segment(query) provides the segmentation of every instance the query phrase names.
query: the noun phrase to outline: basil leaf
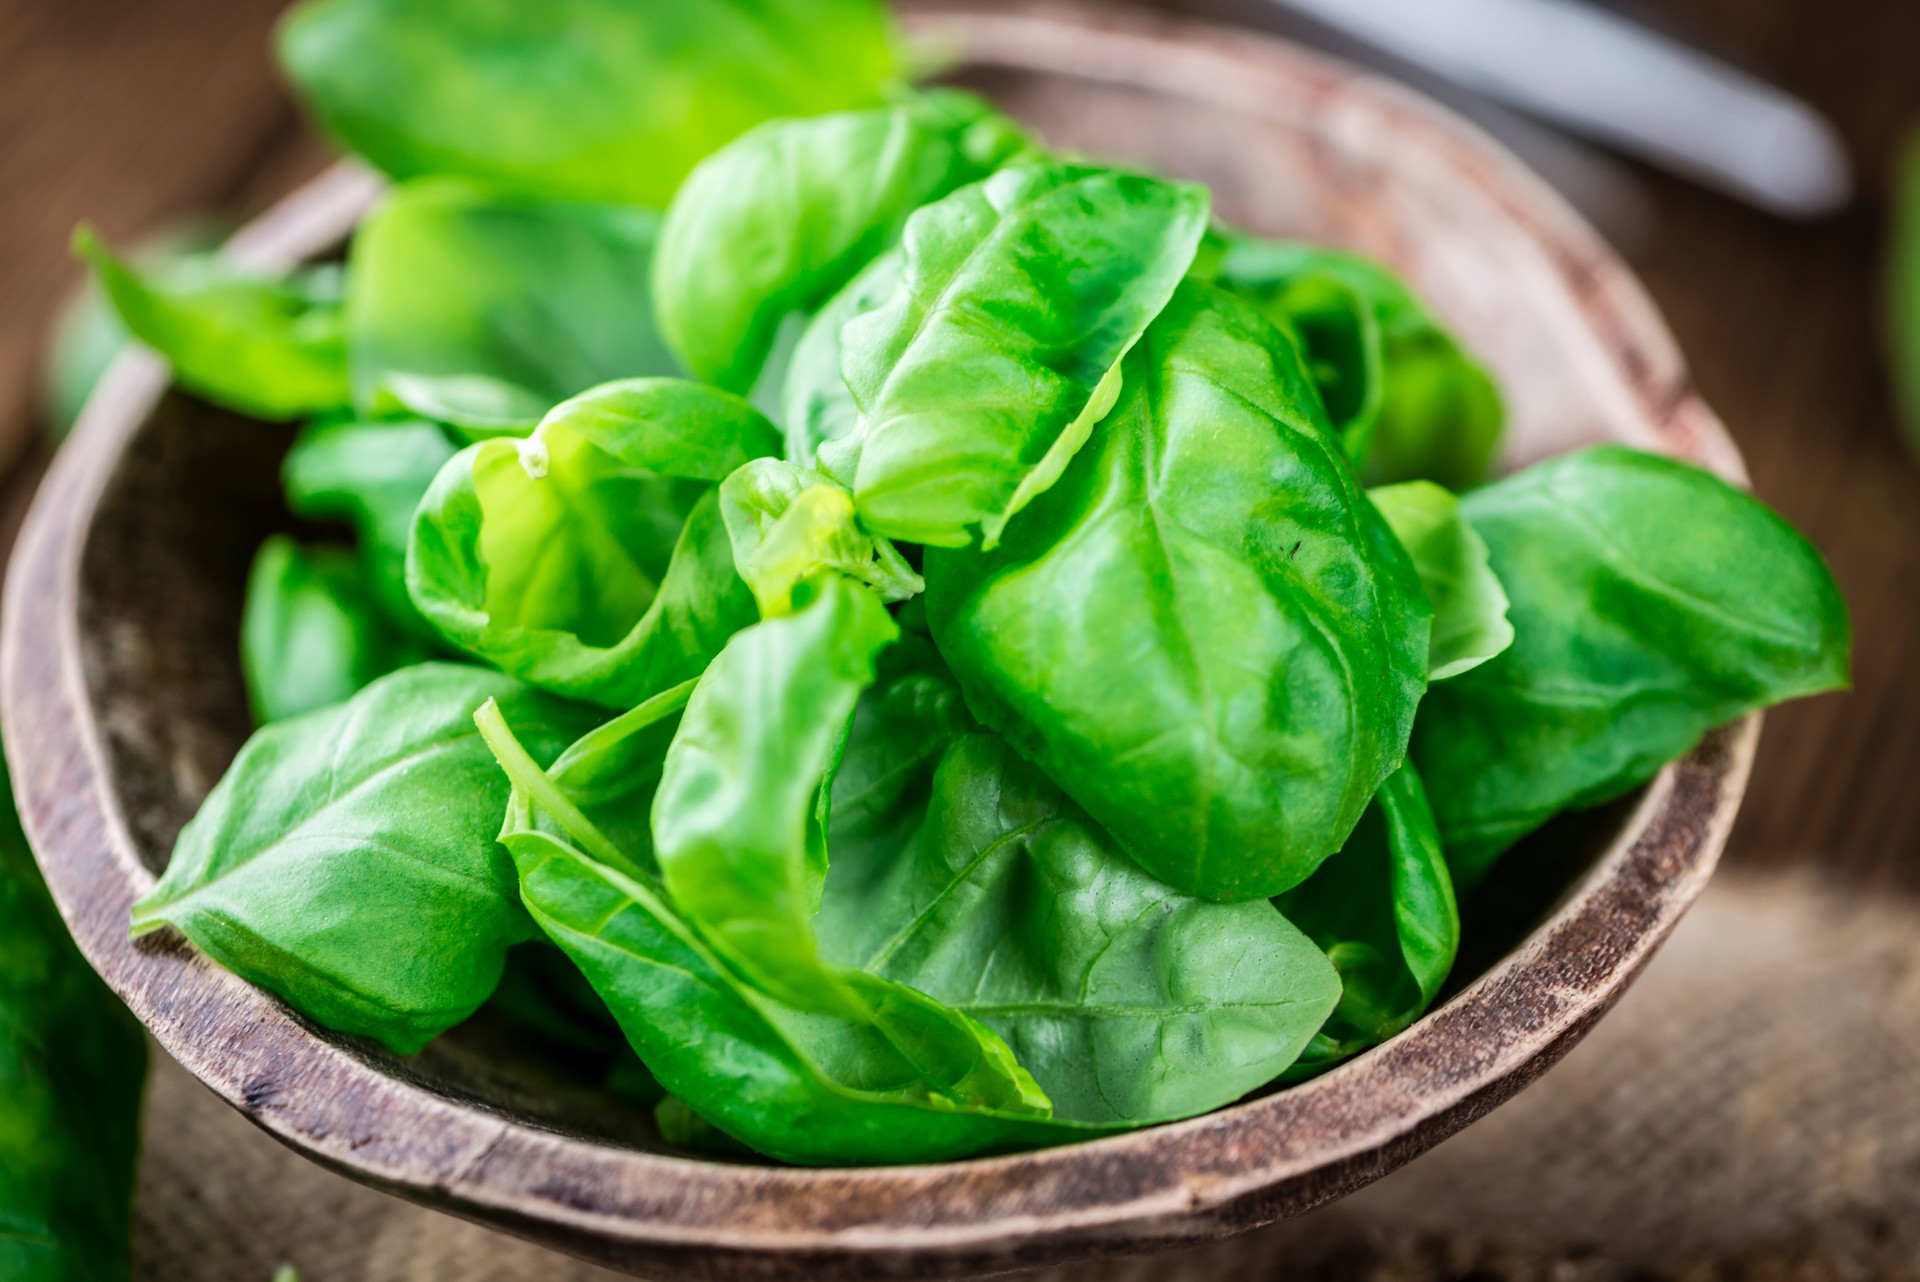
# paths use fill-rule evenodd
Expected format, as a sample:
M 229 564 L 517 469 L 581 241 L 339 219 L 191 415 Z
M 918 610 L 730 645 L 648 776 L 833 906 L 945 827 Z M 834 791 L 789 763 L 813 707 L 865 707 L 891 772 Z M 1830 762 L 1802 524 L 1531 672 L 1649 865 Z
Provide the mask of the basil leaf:
M 1920 132 L 1906 140 L 1895 181 L 1886 300 L 1886 330 L 1895 392 L 1904 417 L 1911 448 L 1920 452 Z
M 751 1155 L 751 1150 L 695 1113 L 683 1100 L 668 1095 L 655 1109 L 655 1123 L 663 1140 L 677 1147 L 715 1156 L 738 1158 Z
M 997 553 L 930 551 L 925 568 L 932 630 L 980 719 L 1042 767 L 1149 872 L 1185 892 L 1215 899 L 1266 898 L 1297 885 L 1344 842 L 1373 794 L 1400 763 L 1429 666 L 1429 605 L 1409 557 L 1354 481 L 1291 342 L 1246 303 L 1206 285 L 1185 284 L 1126 365 L 1123 399 L 1053 490 L 1040 498 Z
M 868 534 L 860 527 L 847 491 L 822 476 L 777 459 L 757 459 L 746 464 L 721 483 L 721 512 L 730 537 L 735 563 L 766 618 L 793 612 L 796 588 L 822 570 L 830 570 L 869 586 L 885 601 L 901 601 L 923 590 L 924 582 L 889 541 Z
M 1294 1080 L 1311 1075 L 1382 1042 L 1410 1026 L 1431 1005 L 1451 969 L 1459 947 L 1460 927 L 1454 892 L 1431 806 L 1414 767 L 1406 764 L 1386 781 L 1348 842 L 1307 881 L 1276 901 L 1280 911 L 1324 951 L 1339 974 L 1340 998 L 1330 1019 L 1287 1078 Z
M 1038 1143 L 1074 1132 L 1044 1122 L 1045 1101 L 995 1036 L 908 989 L 854 971 L 838 976 L 848 1002 L 843 1012 L 804 1011 L 781 1003 L 720 959 L 653 878 L 588 818 L 598 787 L 578 787 L 582 769 L 603 780 L 642 760 L 647 731 L 638 727 L 589 751 L 573 751 L 549 772 L 540 772 L 493 716 L 484 709 L 478 719 L 515 786 L 503 839 L 519 863 L 523 901 L 549 936 L 575 960 L 661 1084 L 701 1116 L 762 1152 L 787 1160 L 818 1162 L 936 1160 L 1019 1142 Z M 668 782 L 656 799 L 656 808 L 671 806 Z M 812 790 L 800 789 L 802 813 L 812 808 Z M 613 855 L 606 860 L 586 854 L 575 842 Z
M 922 991 L 998 1032 L 1051 1098 L 1056 1118 L 1077 1123 L 1137 1125 L 1200 1113 L 1228 1103 L 1272 1080 L 1292 1063 L 1334 1009 L 1341 986 L 1328 960 L 1267 901 L 1215 905 L 1181 894 L 1137 868 L 1047 780 L 995 736 L 970 735 L 956 740 L 940 763 L 923 828 L 905 856 L 888 867 L 864 892 L 851 893 L 831 874 L 819 928 L 838 960 Z
M 792 312 L 813 312 L 899 235 L 909 215 L 924 204 L 985 176 L 1032 145 L 1011 123 L 971 96 L 946 90 L 866 111 L 770 122 L 753 130 L 702 162 L 672 201 L 663 234 L 653 293 L 661 328 L 684 367 L 696 377 L 742 394 L 752 386 L 770 351 L 780 322 Z
M 1507 617 L 1509 603 L 1497 576 L 1489 568 L 1487 547 L 1462 516 L 1458 499 L 1433 483 L 1417 481 L 1369 490 L 1369 497 L 1408 552 L 1423 583 L 1434 612 L 1430 652 L 1430 682 L 1458 676 L 1504 651 L 1513 641 L 1513 628 Z
M 65 440 L 107 370 L 133 340 L 100 282 L 90 277 L 68 291 L 55 314 L 40 364 L 38 394 L 47 432 L 54 441 Z M 197 262 L 215 255 L 228 230 L 219 224 L 188 221 L 143 237 L 125 259 L 135 269 L 162 279 L 174 273 L 209 270 Z
M 860 411 L 842 375 L 842 334 L 846 323 L 885 304 L 898 291 L 905 271 L 905 252 L 897 245 L 871 262 L 815 314 L 805 327 L 795 347 L 784 378 L 781 395 L 787 459 L 802 467 L 814 467 L 820 446 L 856 434 Z
M 1361 256 L 1313 246 L 1233 235 L 1218 268 L 1218 283 L 1249 298 L 1300 336 L 1324 401 L 1355 463 L 1374 484 L 1426 479 L 1458 491 L 1484 481 L 1502 433 L 1504 410 L 1496 385 L 1400 279 Z
M 1699 468 L 1621 447 L 1600 447 L 1544 462 L 1465 497 L 1462 511 L 1489 548 L 1491 564 L 1511 599 L 1513 646 L 1479 669 L 1434 687 L 1420 713 L 1412 749 L 1437 814 L 1456 884 L 1470 889 L 1509 846 L 1561 810 L 1602 804 L 1644 782 L 1716 726 L 1779 701 L 1845 687 L 1852 643 L 1845 607 L 1828 567 L 1806 538 L 1761 504 Z
M 444 426 L 469 442 L 500 436 L 529 436 L 553 403 L 546 397 L 518 385 L 482 374 L 425 375 L 395 372 L 382 376 L 373 395 L 372 412 L 379 419 L 421 419 Z
M 595 0 L 313 0 L 297 7 L 280 30 L 281 61 L 312 112 L 336 140 L 396 178 L 455 173 L 549 196 L 663 207 L 696 161 L 763 120 L 873 105 L 901 74 L 885 11 L 873 0 L 678 0 L 664 4 Z
M 905 278 L 890 303 L 845 324 L 843 372 L 861 415 L 858 434 L 833 443 L 822 468 L 852 488 L 861 516 L 877 534 L 940 546 L 966 546 L 979 526 L 985 547 L 995 546 L 1007 521 L 1053 483 L 1119 394 L 1119 364 L 1163 307 L 1193 261 L 1211 209 L 1207 189 L 1087 166 L 1050 164 L 1013 166 L 917 212 L 905 227 Z
M 498 674 L 456 665 L 423 664 L 378 680 L 344 705 L 266 727 L 255 734 L 179 838 L 166 872 L 131 914 L 134 936 L 174 926 L 223 967 L 278 995 L 326 1028 L 370 1037 L 405 1055 L 472 1014 L 495 988 L 509 946 L 533 934 L 515 899 L 512 867 L 493 839 L 509 793 L 470 717 L 489 698 L 500 703 L 538 758 L 550 760 L 594 723 L 592 712 L 537 694 Z
M 818 910 L 828 861 L 822 810 L 829 777 L 860 693 L 874 678 L 874 656 L 899 634 L 874 593 L 829 574 L 816 581 L 812 598 L 792 616 L 767 620 L 735 637 L 698 682 L 668 755 L 653 809 L 655 853 L 673 903 L 720 957 L 753 986 L 791 1008 L 867 1026 L 919 1070 L 929 1088 L 963 1106 L 1045 1115 L 1047 1100 L 997 1037 L 918 993 L 825 961 L 810 920 Z
M 303 430 L 282 466 L 287 502 L 295 514 L 312 519 L 345 521 L 354 528 L 369 587 L 392 620 L 411 636 L 432 639 L 434 632 L 414 606 L 406 584 L 406 557 L 416 508 L 444 464 L 456 451 L 441 430 L 429 423 L 362 423 L 350 422 L 316 423 Z
M 0 767 L 0 1277 L 45 1282 L 110 1282 L 131 1277 L 130 1221 L 147 1045 L 142 1030 L 78 952 L 42 883 L 17 817 L 9 783 Z
M 702 671 L 732 633 L 755 618 L 752 596 L 736 574 L 714 487 L 746 460 L 778 451 L 777 431 L 746 402 L 716 389 L 677 380 L 644 379 L 608 384 L 556 407 L 527 440 L 496 439 L 470 446 L 446 463 L 420 506 L 409 553 L 408 580 L 415 604 L 448 642 L 544 689 L 617 708 L 628 708 Z
M 722 963 L 670 905 L 663 890 L 590 858 L 552 834 L 515 825 L 525 806 L 511 810 L 504 839 L 520 869 L 522 901 L 548 936 L 571 957 L 606 1003 L 641 1058 L 666 1089 L 720 1129 L 770 1157 L 789 1162 L 835 1165 L 948 1160 L 987 1151 L 1051 1143 L 1099 1132 L 975 1107 L 957 1108 L 948 1096 L 928 1090 L 921 1069 L 865 1022 L 793 1011 L 747 985 Z M 911 994 L 856 977 L 849 981 L 877 999 Z M 956 1059 L 979 1051 L 962 1046 Z M 964 1079 L 964 1065 L 947 1074 Z
M 265 724 L 342 703 L 377 678 L 427 657 L 423 649 L 403 639 L 372 597 L 358 559 L 341 548 L 304 548 L 286 536 L 274 536 L 262 546 L 249 577 L 242 623 L 242 667 L 256 723 Z
M 244 270 L 210 255 L 173 260 L 144 273 L 117 258 L 84 227 L 75 237 L 75 250 L 92 265 L 118 316 L 134 336 L 168 360 L 180 385 L 208 400 L 260 419 L 286 420 L 343 407 L 349 399 L 341 313 L 341 280 L 337 268 L 321 267 L 279 277 Z
M 980 730 L 967 711 L 959 687 L 928 637 L 911 629 L 911 620 L 901 616 L 902 637 L 877 657 L 875 682 L 861 695 L 847 740 L 834 768 L 830 791 L 829 827 L 833 859 L 829 871 L 829 892 L 839 904 L 875 894 L 877 884 L 901 858 L 924 823 L 936 768 L 955 739 Z M 837 927 L 829 923 L 823 936 L 830 952 L 838 952 Z M 828 918 L 837 916 L 834 904 L 822 905 Z
M 358 230 L 350 251 L 346 333 L 355 402 L 368 415 L 417 397 L 421 378 L 484 378 L 522 414 L 531 402 L 544 401 L 541 409 L 610 380 L 676 374 L 677 368 L 655 329 L 648 291 L 660 216 L 642 209 L 507 197 L 452 180 L 408 184 L 391 191 Z
M 874 679 L 874 657 L 899 634 L 874 594 L 829 574 L 809 585 L 811 600 L 789 616 L 770 619 L 737 635 L 702 677 L 670 752 L 654 809 L 656 853 L 672 899 L 721 956 L 764 991 L 792 1006 L 838 1013 L 860 1013 L 841 976 L 821 962 L 811 920 L 818 909 L 828 860 L 817 803 L 861 691 Z

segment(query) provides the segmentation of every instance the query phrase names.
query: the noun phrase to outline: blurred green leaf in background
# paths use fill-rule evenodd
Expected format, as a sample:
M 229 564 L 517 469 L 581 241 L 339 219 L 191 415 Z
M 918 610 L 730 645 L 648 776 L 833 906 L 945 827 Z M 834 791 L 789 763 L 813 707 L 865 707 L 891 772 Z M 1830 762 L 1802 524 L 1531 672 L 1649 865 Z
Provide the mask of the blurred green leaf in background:
M 1899 158 L 1894 187 L 1887 289 L 1887 342 L 1894 387 L 1911 449 L 1920 456 L 1920 127 L 1909 133 Z

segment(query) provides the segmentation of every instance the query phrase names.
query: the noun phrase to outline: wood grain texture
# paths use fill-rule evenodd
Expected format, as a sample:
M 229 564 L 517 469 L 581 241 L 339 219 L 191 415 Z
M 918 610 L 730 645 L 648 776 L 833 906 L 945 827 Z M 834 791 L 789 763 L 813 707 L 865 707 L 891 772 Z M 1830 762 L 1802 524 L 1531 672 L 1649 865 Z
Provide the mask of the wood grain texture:
M 30 834 L 81 946 L 176 1059 L 272 1134 L 355 1177 L 619 1267 L 665 1277 L 935 1277 L 1194 1241 L 1300 1213 L 1376 1178 L 1510 1096 L 1568 1049 L 1617 998 L 1701 888 L 1732 822 L 1758 737 L 1757 718 L 1718 733 L 1633 801 L 1542 835 L 1528 859 L 1563 875 L 1532 890 L 1539 927 L 1407 1034 L 1321 1079 L 1196 1120 L 1076 1147 L 981 1161 L 884 1170 L 810 1171 L 700 1161 L 663 1152 L 645 1131 L 614 1132 L 507 1080 L 481 1081 L 458 1048 L 404 1062 L 321 1032 L 175 941 L 127 942 L 126 911 L 244 732 L 232 647 L 241 569 L 260 531 L 274 522 L 273 464 L 285 438 L 166 393 L 161 369 L 139 356 L 120 365 L 51 474 L 14 558 L 0 649 L 0 708 Z M 1528 175 L 1413 97 L 1277 45 L 1112 13 L 1075 17 L 949 9 L 920 21 L 942 25 L 969 55 L 966 78 L 998 96 L 1055 143 L 1138 160 L 1214 184 L 1222 214 L 1254 229 L 1352 244 L 1399 264 L 1492 363 L 1513 394 L 1515 461 L 1602 439 L 1658 446 L 1737 473 L 1740 459 L 1692 385 L 1652 306 L 1604 246 Z M 250 231 L 238 251 L 260 263 L 321 252 L 345 231 L 368 194 L 364 180 L 342 173 Z

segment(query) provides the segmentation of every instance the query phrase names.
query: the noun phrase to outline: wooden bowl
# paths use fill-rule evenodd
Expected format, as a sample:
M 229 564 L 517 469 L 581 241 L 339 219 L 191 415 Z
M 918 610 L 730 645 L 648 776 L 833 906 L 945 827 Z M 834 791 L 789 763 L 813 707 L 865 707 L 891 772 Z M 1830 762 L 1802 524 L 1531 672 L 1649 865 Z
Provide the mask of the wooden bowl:
M 13 561 L 3 635 L 4 729 L 27 827 L 55 894 L 87 955 L 172 1056 L 281 1141 L 353 1177 L 612 1266 L 667 1277 L 942 1277 L 1190 1242 L 1266 1224 L 1344 1195 L 1412 1157 L 1509 1097 L 1566 1052 L 1621 993 L 1702 888 L 1729 831 L 1757 741 L 1757 717 L 1721 731 L 1628 802 L 1557 823 L 1513 857 L 1475 906 L 1454 992 L 1442 1007 L 1392 1042 L 1314 1081 L 1178 1124 L 1051 1151 L 933 1166 L 825 1171 L 726 1163 L 673 1154 L 644 1117 L 593 1094 L 564 1068 L 476 1023 L 408 1061 L 323 1031 L 168 937 L 130 943 L 127 913 L 249 728 L 235 654 L 242 579 L 260 537 L 284 523 L 275 475 L 289 433 L 240 420 L 167 390 L 163 369 L 144 355 L 118 364 L 47 480 Z M 1606 439 L 1666 450 L 1739 475 L 1736 451 L 1692 388 L 1667 332 L 1622 264 L 1553 194 L 1474 131 L 1409 92 L 1268 39 L 1135 15 L 946 7 L 916 11 L 912 25 L 959 55 L 957 78 L 995 97 L 1055 144 L 1210 182 L 1222 216 L 1258 231 L 1359 247 L 1400 267 L 1500 374 L 1513 410 L 1509 464 Z M 364 209 L 376 185 L 343 169 L 245 231 L 234 251 L 258 264 L 288 264 L 335 248 Z

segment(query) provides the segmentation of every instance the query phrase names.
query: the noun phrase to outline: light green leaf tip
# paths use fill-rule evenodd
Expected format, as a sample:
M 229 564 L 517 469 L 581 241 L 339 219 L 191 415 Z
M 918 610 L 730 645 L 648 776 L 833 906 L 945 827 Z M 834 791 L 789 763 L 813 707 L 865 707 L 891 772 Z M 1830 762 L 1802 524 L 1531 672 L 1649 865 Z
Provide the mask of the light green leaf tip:
M 1512 644 L 1515 634 L 1508 616 L 1510 602 L 1490 563 L 1486 544 L 1462 516 L 1458 499 L 1443 488 L 1425 480 L 1372 489 L 1368 494 L 1411 556 L 1435 610 L 1430 653 L 1430 681 L 1440 681 L 1461 675 L 1498 655 Z

